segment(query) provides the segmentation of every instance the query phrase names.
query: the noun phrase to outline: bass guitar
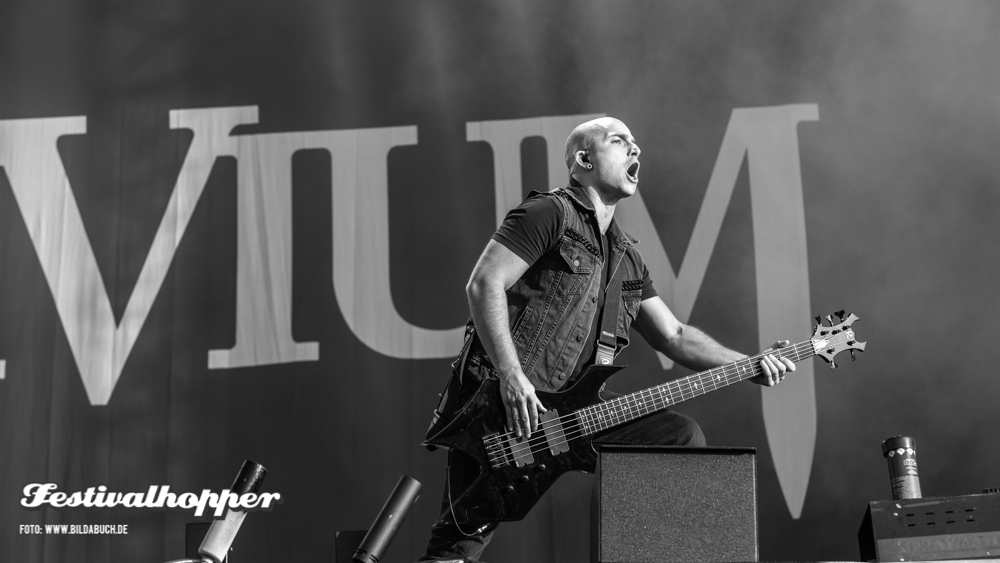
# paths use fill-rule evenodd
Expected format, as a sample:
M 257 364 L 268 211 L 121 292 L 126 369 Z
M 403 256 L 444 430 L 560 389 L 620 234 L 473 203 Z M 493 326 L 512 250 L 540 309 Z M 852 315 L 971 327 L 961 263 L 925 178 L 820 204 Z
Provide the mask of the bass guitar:
M 589 365 L 574 385 L 560 392 L 535 392 L 548 411 L 540 416 L 538 431 L 526 440 L 505 428 L 505 415 L 497 380 L 487 379 L 441 430 L 423 443 L 447 448 L 469 456 L 480 466 L 479 475 L 462 483 L 447 483 L 453 516 L 460 527 L 523 519 L 556 478 L 568 471 L 594 472 L 597 454 L 592 445 L 592 438 L 596 433 L 761 374 L 764 353 L 607 401 L 600 400 L 599 392 L 607 379 L 625 366 Z M 843 311 L 839 311 L 840 323 L 835 325 L 827 315 L 828 327 L 818 316 L 813 336 L 804 342 L 766 352 L 798 362 L 815 355 L 821 357 L 835 367 L 834 356 L 845 350 L 863 351 L 867 343 L 857 341 L 852 325 L 859 318 L 852 314 L 845 319 Z

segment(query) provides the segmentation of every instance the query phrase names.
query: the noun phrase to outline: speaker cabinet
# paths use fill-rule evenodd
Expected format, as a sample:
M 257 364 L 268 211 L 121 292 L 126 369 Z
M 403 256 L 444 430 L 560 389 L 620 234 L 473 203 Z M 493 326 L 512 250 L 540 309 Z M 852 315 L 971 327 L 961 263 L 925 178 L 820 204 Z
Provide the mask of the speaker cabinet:
M 694 448 L 659 446 L 596 445 L 598 452 L 597 475 L 592 505 L 591 558 L 592 563 L 625 563 L 683 561 L 758 561 L 758 545 L 755 449 L 723 447 Z

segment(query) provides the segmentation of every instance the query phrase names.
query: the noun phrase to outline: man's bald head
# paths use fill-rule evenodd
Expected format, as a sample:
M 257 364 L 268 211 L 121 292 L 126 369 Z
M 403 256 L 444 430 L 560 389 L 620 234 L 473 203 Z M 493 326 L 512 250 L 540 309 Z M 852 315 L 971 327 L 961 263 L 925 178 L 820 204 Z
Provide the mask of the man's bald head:
M 578 125 L 569 135 L 566 142 L 564 157 L 568 170 L 572 173 L 577 151 L 589 151 L 593 143 L 594 139 L 604 135 L 609 124 L 613 122 L 620 122 L 619 120 L 609 117 L 601 117 Z

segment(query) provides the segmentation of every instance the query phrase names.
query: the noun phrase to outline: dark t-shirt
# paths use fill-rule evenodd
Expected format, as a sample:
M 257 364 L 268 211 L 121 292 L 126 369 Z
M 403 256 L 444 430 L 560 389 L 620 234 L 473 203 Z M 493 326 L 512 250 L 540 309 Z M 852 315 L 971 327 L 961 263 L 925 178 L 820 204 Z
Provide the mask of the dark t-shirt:
M 555 247 L 559 241 L 558 237 L 563 218 L 562 206 L 554 198 L 541 195 L 533 195 L 509 212 L 492 238 L 513 252 L 530 265 Z M 605 291 L 599 291 L 597 312 L 594 317 L 589 335 L 585 341 L 581 355 L 570 377 L 570 382 L 582 371 L 585 366 L 594 363 L 602 312 L 604 307 Z M 657 296 L 647 270 L 644 265 L 643 272 L 641 300 Z M 609 242 L 606 236 L 595 232 L 601 240 L 603 256 L 608 257 Z M 601 288 L 607 288 L 610 268 L 603 268 Z

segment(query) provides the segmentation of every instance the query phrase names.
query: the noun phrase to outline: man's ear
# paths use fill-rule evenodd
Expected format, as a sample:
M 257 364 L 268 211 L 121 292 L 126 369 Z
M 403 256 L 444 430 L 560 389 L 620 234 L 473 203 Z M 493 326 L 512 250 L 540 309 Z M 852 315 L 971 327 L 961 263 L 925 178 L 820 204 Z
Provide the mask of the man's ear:
M 576 151 L 576 160 L 578 164 L 584 168 L 589 169 L 593 168 L 590 161 L 588 152 L 583 150 Z

